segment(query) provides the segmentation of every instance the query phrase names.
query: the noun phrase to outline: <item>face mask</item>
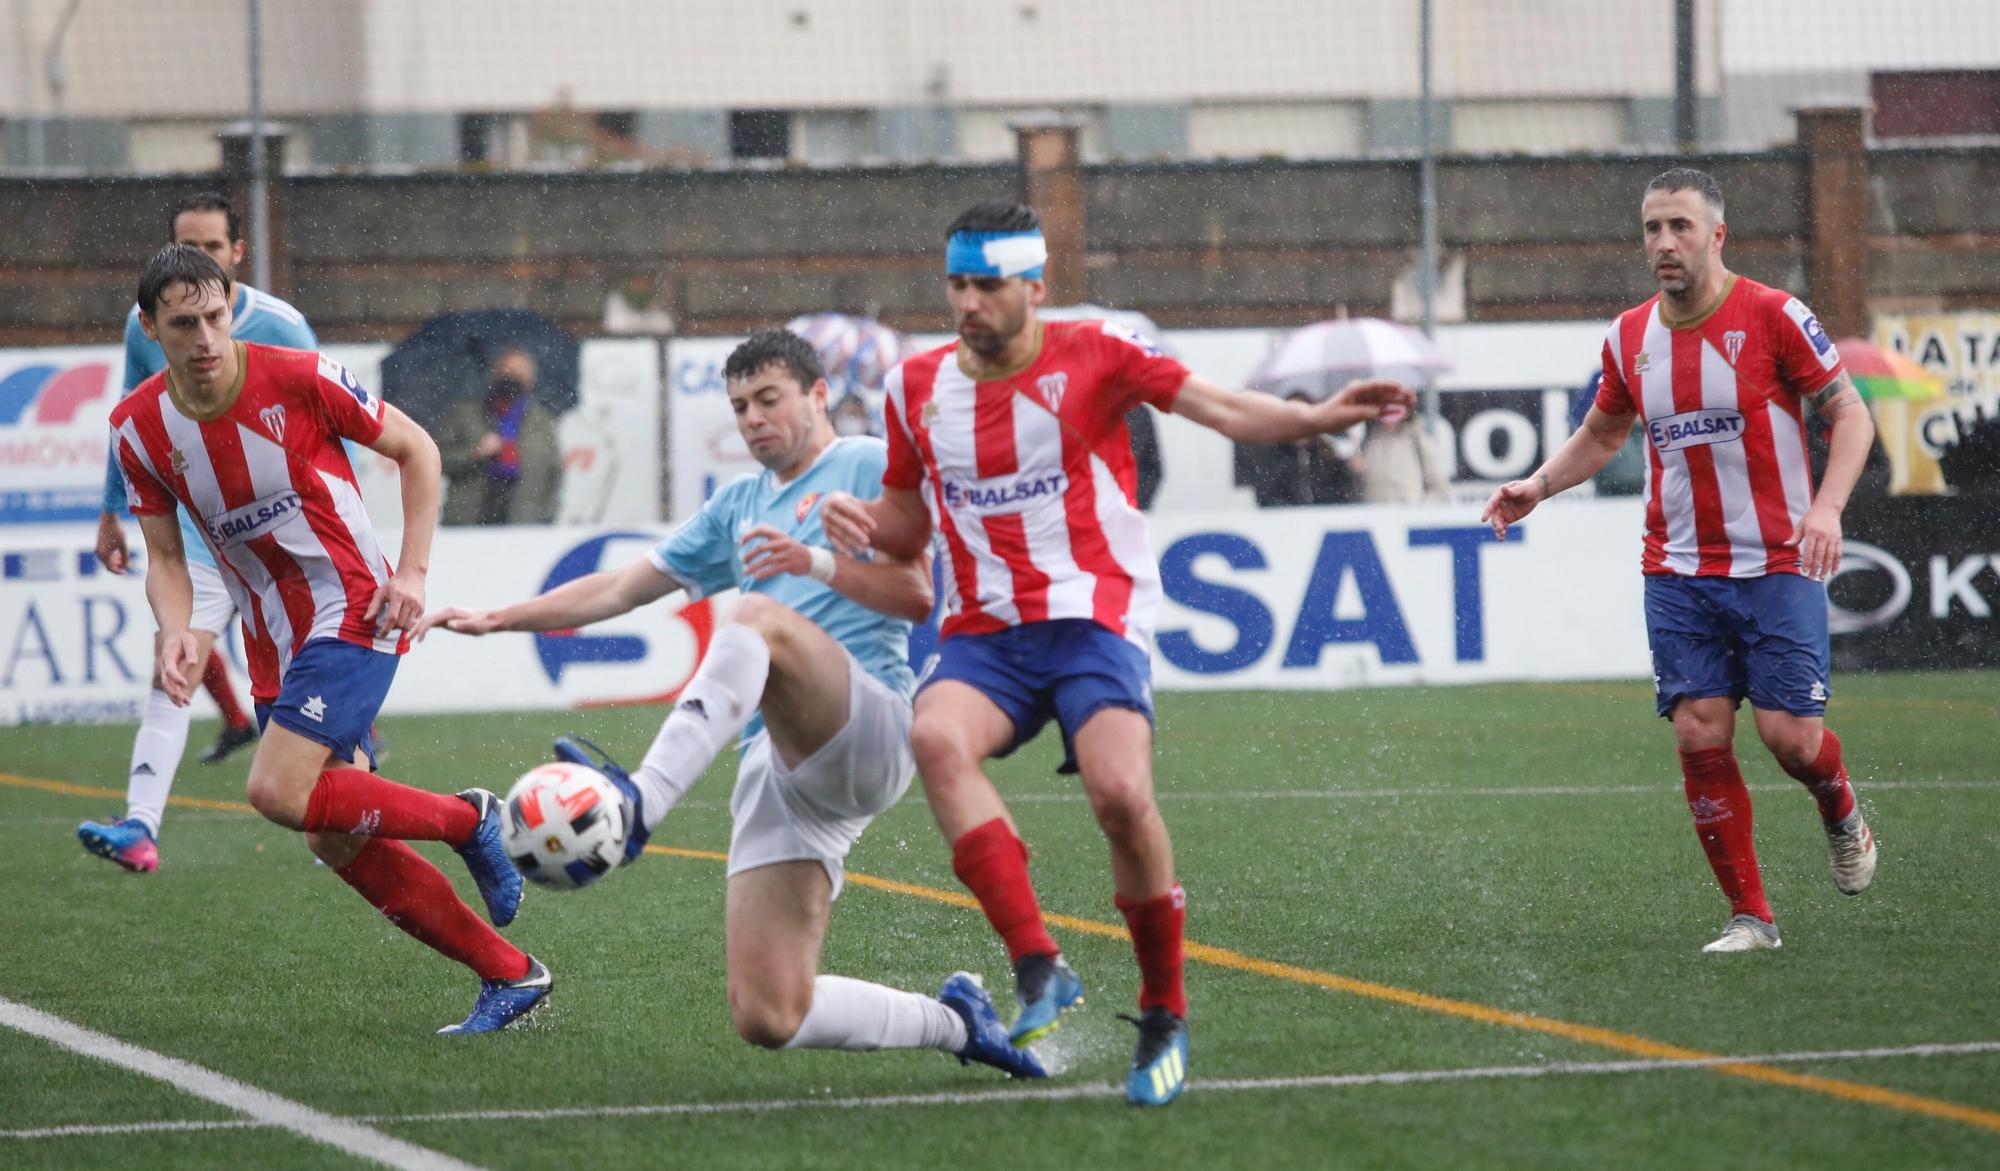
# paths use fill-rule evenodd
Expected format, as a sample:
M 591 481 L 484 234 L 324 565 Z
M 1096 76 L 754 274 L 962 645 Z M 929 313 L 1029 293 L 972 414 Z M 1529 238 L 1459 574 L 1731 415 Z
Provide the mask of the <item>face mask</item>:
M 530 388 L 528 383 L 516 377 L 510 376 L 502 376 L 493 379 L 490 385 L 490 393 L 495 398 L 517 398 L 527 393 Z

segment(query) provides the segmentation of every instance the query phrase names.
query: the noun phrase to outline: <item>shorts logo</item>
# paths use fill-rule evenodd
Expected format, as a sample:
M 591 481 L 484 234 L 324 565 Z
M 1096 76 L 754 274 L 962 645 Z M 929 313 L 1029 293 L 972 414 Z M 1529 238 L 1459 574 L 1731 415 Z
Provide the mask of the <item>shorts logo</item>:
M 1049 410 L 1058 413 L 1066 390 L 1067 376 L 1065 372 L 1057 372 L 1039 377 L 1036 382 L 1037 388 Z
M 1827 689 L 1823 681 L 1816 680 L 1812 684 L 1808 693 L 1809 700 L 1813 702 L 1824 702 L 1828 697 Z
M 315 695 L 308 698 L 306 702 L 300 708 L 301 715 L 316 722 L 323 722 L 328 707 L 322 695 Z
M 810 492 L 801 498 L 796 507 L 795 514 L 797 521 L 803 523 L 820 497 L 820 492 Z
M 1717 408 L 1685 412 L 1648 421 L 1648 435 L 1659 451 L 1668 452 L 1698 446 L 1732 442 L 1742 439 L 1744 420 L 1742 414 L 1735 409 Z
M 1733 368 L 1737 363 L 1746 339 L 1746 331 L 1738 330 L 1731 330 L 1724 333 L 1724 341 L 1728 362 Z
M 259 412 L 259 417 L 267 429 L 278 442 L 282 445 L 284 433 L 286 410 L 282 404 L 263 408 Z

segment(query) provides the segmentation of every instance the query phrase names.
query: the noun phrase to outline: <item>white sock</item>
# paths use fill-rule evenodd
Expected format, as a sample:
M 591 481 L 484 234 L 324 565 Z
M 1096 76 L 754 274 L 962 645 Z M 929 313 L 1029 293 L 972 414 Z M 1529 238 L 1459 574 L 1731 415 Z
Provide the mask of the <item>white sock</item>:
M 189 708 L 177 706 L 163 690 L 154 689 L 149 692 L 141 725 L 133 744 L 127 791 L 127 817 L 142 821 L 157 839 L 167 799 L 188 739 L 191 716 Z
M 654 829 L 716 756 L 739 735 L 759 707 L 769 671 L 770 648 L 761 635 L 746 625 L 726 624 L 714 635 L 706 655 L 632 777 L 642 795 L 642 810 L 647 830 Z
M 853 1051 L 932 1048 L 955 1054 L 966 1047 L 966 1025 L 957 1012 L 935 999 L 873 983 L 837 976 L 816 976 L 812 1003 L 796 1034 L 784 1047 L 788 1049 L 832 1049 Z

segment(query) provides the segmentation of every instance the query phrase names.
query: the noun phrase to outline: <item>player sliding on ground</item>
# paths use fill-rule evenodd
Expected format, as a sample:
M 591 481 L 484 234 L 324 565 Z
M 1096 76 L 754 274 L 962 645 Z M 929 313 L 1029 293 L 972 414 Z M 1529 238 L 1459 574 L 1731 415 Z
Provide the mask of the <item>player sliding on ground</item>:
M 1722 190 L 1709 174 L 1683 167 L 1655 176 L 1642 194 L 1642 238 L 1661 293 L 1616 319 L 1602 349 L 1603 377 L 1596 401 L 1577 432 L 1535 474 L 1496 489 L 1483 512 L 1499 536 L 1553 494 L 1587 480 L 1607 463 L 1640 420 L 1652 448 L 1642 572 L 1658 714 L 1672 720 L 1694 826 L 1733 917 L 1705 952 L 1741 952 L 1781 946 L 1755 854 L 1751 801 L 1733 751 L 1736 708 L 1748 696 L 1759 736 L 1782 768 L 1813 794 L 1827 835 L 1835 884 L 1843 894 L 1860 894 L 1872 882 L 1878 854 L 1844 768 L 1840 739 L 1822 722 L 1830 688 L 1826 579 L 1841 564 L 1841 516 L 1874 438 L 1872 420 L 1818 319 L 1800 300 L 1729 272 L 1720 255 L 1727 233 Z M 1802 413 L 1809 406 L 1830 424 L 1829 455 L 1819 492 L 1813 492 Z
M 1037 323 L 1047 249 L 1034 209 L 993 200 L 968 209 L 947 229 L 946 284 L 960 340 L 903 362 L 888 378 L 889 461 L 879 500 L 836 495 L 822 506 L 835 547 L 914 556 L 939 532 L 946 548 L 948 618 L 916 702 L 914 749 L 931 808 L 953 852 L 953 865 L 1009 949 L 1021 1008 L 1011 1032 L 1022 1043 L 1047 1032 L 1084 991 L 1047 930 L 1026 867 L 1028 852 L 982 763 L 1031 741 L 1052 716 L 1061 728 L 1066 756 L 1061 772 L 1077 772 L 1110 848 L 1115 901 L 1127 921 L 1140 969 L 1139 1038 L 1125 1091 L 1134 1104 L 1165 1105 L 1182 1092 L 1187 1070 L 1187 1004 L 1181 981 L 1185 895 L 1175 879 L 1171 842 L 1154 800 L 1149 648 L 1161 588 L 1143 517 L 1135 506 L 1135 469 L 1123 416 L 1140 403 L 1173 412 L 1240 442 L 1274 443 L 1342 430 L 1413 401 L 1408 389 L 1386 382 L 1358 383 L 1312 406 L 1225 388 L 1196 376 L 1127 332 L 1101 322 Z
M 849 851 L 867 824 L 901 798 L 915 772 L 909 746 L 908 630 L 928 615 L 933 601 L 928 554 L 853 560 L 825 548 L 818 505 L 830 491 L 878 492 L 886 458 L 879 439 L 835 437 L 826 410 L 827 382 L 811 345 L 785 330 L 765 330 L 736 348 L 723 369 L 739 432 L 764 471 L 734 479 L 645 559 L 570 582 L 528 601 L 489 611 L 440 610 L 424 619 L 419 635 L 437 626 L 463 634 L 568 629 L 594 624 L 683 590 L 693 599 L 733 588 L 743 591 L 719 626 L 700 665 L 633 774 L 602 757 L 591 760 L 570 740 L 557 744 L 559 756 L 603 770 L 637 807 L 626 858 L 636 857 L 648 835 L 731 740 L 744 735 L 734 795 L 726 899 L 728 996 L 733 1022 L 743 1040 L 767 1048 L 864 1050 L 931 1047 L 1029 1078 L 1046 1075 L 1034 1055 L 1012 1045 L 983 988 L 965 972 L 950 976 L 936 999 L 858 980 L 818 974 L 821 947 Z
M 162 347 L 167 367 L 134 390 L 111 413 L 112 444 L 148 548 L 147 593 L 159 626 L 162 683 L 175 704 L 187 704 L 202 663 L 199 640 L 190 629 L 193 590 L 175 504 L 194 516 L 244 622 L 254 704 L 264 731 L 248 777 L 248 800 L 268 820 L 305 833 L 309 849 L 406 933 L 475 971 L 483 985 L 470 1016 L 444 1032 L 482 1032 L 500 1028 L 545 997 L 551 979 L 546 969 L 502 938 L 459 899 L 448 879 L 403 840 L 445 841 L 465 859 L 496 926 L 512 921 L 521 897 L 521 879 L 503 850 L 499 800 L 482 789 L 448 796 L 400 785 L 355 765 L 364 752 L 373 766 L 367 735 L 423 610 L 423 589 L 439 501 L 440 459 L 429 436 L 403 414 L 365 391 L 348 371 L 319 354 L 237 342 L 231 337 L 231 280 L 202 249 L 174 243 L 149 262 L 137 291 L 142 325 Z M 398 568 L 390 567 L 364 509 L 342 438 L 353 439 L 398 463 L 405 523 Z

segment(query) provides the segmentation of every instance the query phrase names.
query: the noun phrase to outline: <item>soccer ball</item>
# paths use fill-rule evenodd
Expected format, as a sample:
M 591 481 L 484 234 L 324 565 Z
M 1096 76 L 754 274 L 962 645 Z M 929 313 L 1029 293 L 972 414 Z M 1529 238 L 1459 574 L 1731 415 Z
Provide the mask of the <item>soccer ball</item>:
M 629 829 L 627 807 L 620 792 L 604 775 L 588 767 L 570 762 L 549 762 L 529 770 L 510 789 L 505 800 L 505 851 L 526 879 L 551 889 L 572 890 L 591 884 L 622 862 Z

